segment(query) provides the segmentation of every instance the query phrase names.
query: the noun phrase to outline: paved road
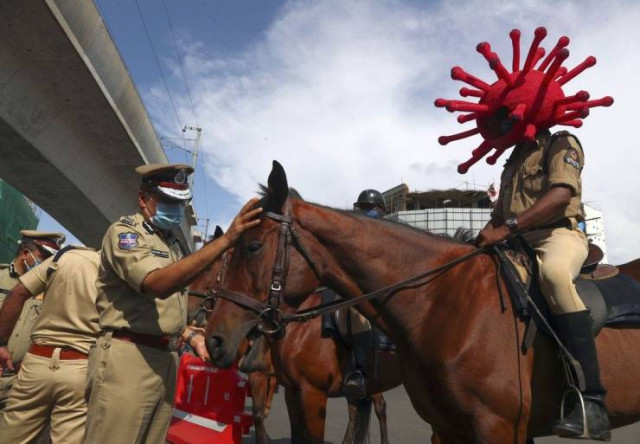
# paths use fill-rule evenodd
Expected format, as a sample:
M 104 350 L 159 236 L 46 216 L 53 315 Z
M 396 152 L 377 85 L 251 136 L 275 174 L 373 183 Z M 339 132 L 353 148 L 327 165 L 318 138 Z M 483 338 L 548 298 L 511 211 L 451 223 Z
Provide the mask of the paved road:
M 389 436 L 391 444 L 415 444 L 430 443 L 431 428 L 417 416 L 412 407 L 403 386 L 386 393 Z M 274 444 L 289 444 L 290 431 L 284 398 L 284 389 L 279 386 L 279 393 L 276 394 L 270 416 L 267 421 L 267 429 Z M 348 417 L 347 413 L 346 401 L 342 399 L 331 399 L 327 411 L 326 443 L 333 444 L 341 444 Z M 613 431 L 613 438 L 610 444 L 633 444 L 640 443 L 640 423 Z M 570 444 L 577 441 L 551 437 L 537 439 L 535 444 Z M 371 443 L 375 444 L 380 442 L 377 419 L 372 418 L 371 425 Z M 248 437 L 243 440 L 243 444 L 253 443 L 253 437 Z M 599 442 L 598 441 L 579 441 L 586 444 Z

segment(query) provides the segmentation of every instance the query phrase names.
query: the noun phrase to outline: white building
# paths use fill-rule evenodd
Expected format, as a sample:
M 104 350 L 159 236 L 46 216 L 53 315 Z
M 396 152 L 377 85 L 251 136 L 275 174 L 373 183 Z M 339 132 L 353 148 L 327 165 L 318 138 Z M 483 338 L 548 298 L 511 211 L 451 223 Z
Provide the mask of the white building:
M 427 230 L 435 234 L 445 234 L 453 236 L 459 227 L 471 229 L 475 236 L 484 227 L 489 220 L 492 209 L 492 203 L 486 190 L 460 190 L 456 189 L 442 190 L 433 190 L 425 192 L 411 192 L 405 183 L 383 192 L 387 209 L 385 219 L 401 222 L 418 228 Z M 590 241 L 599 246 L 603 251 L 605 255 L 603 262 L 607 263 L 604 225 L 602 212 L 587 204 L 584 204 L 586 233 Z

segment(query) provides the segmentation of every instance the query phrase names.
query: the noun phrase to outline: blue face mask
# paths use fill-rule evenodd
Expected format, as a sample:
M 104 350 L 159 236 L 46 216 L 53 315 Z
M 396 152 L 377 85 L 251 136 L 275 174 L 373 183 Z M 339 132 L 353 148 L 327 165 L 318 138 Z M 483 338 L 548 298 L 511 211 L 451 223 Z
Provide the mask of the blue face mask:
M 185 204 L 181 203 L 171 203 L 157 202 L 156 213 L 150 220 L 151 223 L 158 228 L 165 230 L 171 230 L 179 227 L 184 217 Z
M 381 218 L 381 216 L 382 216 L 380 211 L 376 209 L 369 209 L 368 211 L 367 209 L 364 213 L 365 216 L 371 218 Z

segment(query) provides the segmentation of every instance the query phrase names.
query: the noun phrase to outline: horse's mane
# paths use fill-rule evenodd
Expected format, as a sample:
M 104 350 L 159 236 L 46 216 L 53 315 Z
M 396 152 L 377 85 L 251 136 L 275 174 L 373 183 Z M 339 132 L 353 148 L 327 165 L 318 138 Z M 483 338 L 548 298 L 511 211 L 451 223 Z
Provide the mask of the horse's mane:
M 309 202 L 304 200 L 296 189 L 289 187 L 289 197 L 295 199 L 301 200 L 311 205 L 324 209 L 337 212 L 345 216 L 360 220 L 391 225 L 395 228 L 409 231 L 416 234 L 433 238 L 434 240 L 467 245 L 472 244 L 475 239 L 471 230 L 464 227 L 459 227 L 453 236 L 446 234 L 435 234 L 423 229 L 417 228 L 402 222 L 383 219 L 373 219 L 349 210 L 340 209 L 320 204 Z M 270 208 L 269 199 L 270 192 L 267 186 L 260 184 L 258 193 L 261 198 L 259 202 L 256 206 L 262 206 L 267 211 L 279 212 L 279 209 Z

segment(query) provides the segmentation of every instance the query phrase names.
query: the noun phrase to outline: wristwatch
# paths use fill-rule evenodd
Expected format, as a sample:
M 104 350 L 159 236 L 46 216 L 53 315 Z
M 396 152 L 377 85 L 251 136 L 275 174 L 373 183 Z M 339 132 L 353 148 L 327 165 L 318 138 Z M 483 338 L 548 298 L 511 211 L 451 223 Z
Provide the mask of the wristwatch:
M 508 227 L 511 234 L 517 233 L 519 230 L 518 226 L 517 217 L 511 217 L 507 219 L 506 218 L 505 225 Z

